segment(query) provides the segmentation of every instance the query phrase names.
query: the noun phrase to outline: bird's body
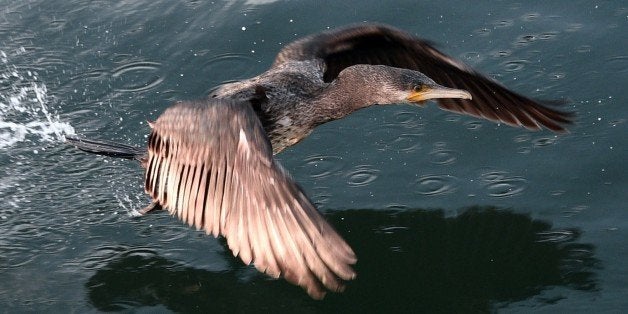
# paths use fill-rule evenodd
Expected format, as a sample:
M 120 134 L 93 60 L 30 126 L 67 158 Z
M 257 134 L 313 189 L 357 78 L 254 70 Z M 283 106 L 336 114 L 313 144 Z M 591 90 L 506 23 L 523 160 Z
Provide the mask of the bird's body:
M 326 290 L 341 291 L 345 280 L 353 279 L 356 275 L 351 266 L 357 259 L 351 248 L 317 211 L 301 189 L 280 165 L 273 159 L 273 155 L 305 138 L 320 124 L 342 118 L 355 111 L 372 105 L 401 103 L 422 104 L 426 100 L 435 99 L 442 109 L 536 130 L 543 127 L 560 132 L 565 131 L 563 125 L 570 122 L 570 114 L 550 108 L 507 89 L 456 60 L 445 55 L 425 41 L 385 25 L 365 24 L 312 35 L 296 41 L 282 49 L 269 70 L 253 78 L 223 85 L 215 89 L 206 100 L 180 102 L 170 107 L 151 125 L 152 129 L 147 151 L 110 143 L 78 139 L 69 139 L 74 145 L 86 151 L 113 156 L 140 159 L 146 170 L 145 190 L 153 199 L 153 205 L 147 209 L 163 207 L 190 225 L 217 236 L 224 235 L 231 250 L 247 264 L 254 263 L 258 270 L 302 286 L 313 298 L 321 298 Z
M 322 76 L 322 63 L 312 60 L 306 61 L 293 61 L 271 69 L 254 78 L 222 85 L 213 92 L 209 97 L 223 99 L 231 99 L 251 104 L 262 123 L 271 143 L 275 154 L 296 143 L 310 134 L 314 127 L 332 118 L 319 115 L 316 106 L 311 103 L 313 96 L 321 93 L 329 84 L 324 82 Z M 294 82 L 301 82 L 295 85 Z

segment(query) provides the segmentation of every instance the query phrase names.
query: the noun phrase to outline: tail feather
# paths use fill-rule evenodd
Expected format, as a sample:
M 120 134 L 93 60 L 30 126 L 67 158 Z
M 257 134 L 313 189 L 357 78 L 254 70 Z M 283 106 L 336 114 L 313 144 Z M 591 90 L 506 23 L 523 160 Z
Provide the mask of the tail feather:
M 143 156 L 146 154 L 146 149 L 138 147 L 122 144 L 104 140 L 94 140 L 72 136 L 66 136 L 66 142 L 85 152 L 114 157 L 129 159 L 133 159 L 141 161 Z

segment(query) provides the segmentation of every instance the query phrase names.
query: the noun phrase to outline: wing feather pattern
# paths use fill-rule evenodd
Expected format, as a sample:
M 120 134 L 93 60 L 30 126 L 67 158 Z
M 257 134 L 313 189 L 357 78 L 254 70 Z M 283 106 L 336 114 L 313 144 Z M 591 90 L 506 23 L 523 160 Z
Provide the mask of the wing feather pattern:
M 313 298 L 322 298 L 327 290 L 340 291 L 344 288 L 343 281 L 353 279 L 356 275 L 351 265 L 356 262 L 355 253 L 333 228 L 329 225 L 283 168 L 273 159 L 271 146 L 261 124 L 254 111 L 247 104 L 223 100 L 212 99 L 200 101 L 180 102 L 168 109 L 153 123 L 149 143 L 145 189 L 159 204 L 188 224 L 215 236 L 221 235 L 226 238 L 229 248 L 246 263 L 253 263 L 258 270 L 274 277 L 283 276 L 289 281 L 303 287 Z
M 445 110 L 477 117 L 514 126 L 522 126 L 529 129 L 537 130 L 543 127 L 558 132 L 566 132 L 564 125 L 570 123 L 573 118 L 573 113 L 558 110 L 509 90 L 501 84 L 437 50 L 431 43 L 389 26 L 377 24 L 363 24 L 324 32 L 305 37 L 294 42 L 282 49 L 276 58 L 273 67 L 291 60 L 303 61 L 317 58 L 323 60 L 325 67 L 324 80 L 331 83 L 343 69 L 358 64 L 384 65 L 415 70 L 423 73 L 439 84 L 454 88 L 466 90 L 472 94 L 472 99 L 438 99 L 439 107 Z

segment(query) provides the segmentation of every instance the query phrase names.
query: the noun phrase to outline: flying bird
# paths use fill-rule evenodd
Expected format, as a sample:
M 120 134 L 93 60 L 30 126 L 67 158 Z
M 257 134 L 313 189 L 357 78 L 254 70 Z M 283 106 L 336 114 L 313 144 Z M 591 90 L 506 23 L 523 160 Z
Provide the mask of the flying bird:
M 407 103 L 423 106 L 427 100 L 435 100 L 441 109 L 533 130 L 545 129 L 563 133 L 573 114 L 543 104 L 508 89 L 497 82 L 438 50 L 429 42 L 389 26 L 378 24 L 360 24 L 311 35 L 290 43 L 281 50 L 270 68 L 256 77 L 219 86 L 206 99 L 178 102 L 165 110 L 151 125 L 147 149 L 107 141 L 68 137 L 68 142 L 87 152 L 138 160 L 145 169 L 145 189 L 153 203 L 143 209 L 142 213 L 164 208 L 189 225 L 213 235 L 226 237 L 228 248 L 244 262 L 273 277 L 281 277 L 304 288 L 311 297 L 321 300 L 327 291 L 343 291 L 346 282 L 357 277 L 353 267 L 357 260 L 353 250 L 316 209 L 305 193 L 273 156 L 307 137 L 318 125 L 342 118 L 360 109 L 375 105 Z

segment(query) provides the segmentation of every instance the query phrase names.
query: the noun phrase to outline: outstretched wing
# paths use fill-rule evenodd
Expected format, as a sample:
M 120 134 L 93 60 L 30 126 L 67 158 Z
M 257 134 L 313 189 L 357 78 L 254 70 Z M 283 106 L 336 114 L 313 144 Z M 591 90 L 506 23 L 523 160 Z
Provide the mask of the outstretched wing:
M 349 246 L 324 219 L 311 203 L 297 184 L 273 158 L 271 146 L 259 120 L 251 107 L 243 103 L 214 99 L 190 102 L 180 102 L 169 108 L 153 123 L 148 145 L 148 153 L 145 189 L 158 203 L 185 222 L 216 236 L 221 235 L 226 238 L 229 248 L 247 264 L 252 262 L 258 270 L 274 277 L 284 276 L 288 281 L 303 286 L 313 298 L 323 298 L 326 288 L 335 291 L 343 290 L 343 280 L 353 279 L 356 275 L 351 266 L 356 262 L 355 254 Z
M 551 108 L 531 99 L 509 90 L 497 82 L 439 51 L 430 43 L 404 32 L 388 26 L 376 24 L 364 24 L 312 35 L 296 41 L 285 47 L 277 56 L 274 66 L 290 60 L 305 60 L 318 58 L 324 61 L 326 68 L 323 78 L 327 82 L 333 81 L 344 68 L 357 64 L 365 64 L 384 65 L 420 71 L 441 85 L 466 90 L 472 94 L 472 99 L 438 99 L 440 108 L 514 126 L 520 126 L 536 130 L 546 127 L 551 130 L 561 132 L 566 131 L 563 125 L 571 122 L 572 114 Z

